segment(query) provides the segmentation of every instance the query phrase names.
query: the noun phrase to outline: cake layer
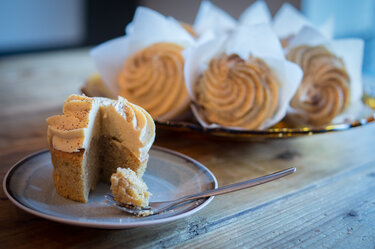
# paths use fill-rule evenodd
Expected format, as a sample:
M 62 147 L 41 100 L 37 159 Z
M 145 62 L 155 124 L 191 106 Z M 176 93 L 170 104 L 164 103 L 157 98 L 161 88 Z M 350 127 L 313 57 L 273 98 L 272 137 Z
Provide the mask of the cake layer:
M 54 166 L 53 173 L 53 178 L 56 189 L 57 192 L 62 196 L 69 199 L 82 202 L 86 202 L 88 198 L 87 193 L 84 189 L 85 184 L 84 173 L 84 169 L 82 166 L 82 162 L 84 159 L 84 155 L 85 151 L 81 150 L 80 152 L 70 153 L 65 152 L 54 149 L 53 146 L 50 146 L 51 157 L 53 166 Z

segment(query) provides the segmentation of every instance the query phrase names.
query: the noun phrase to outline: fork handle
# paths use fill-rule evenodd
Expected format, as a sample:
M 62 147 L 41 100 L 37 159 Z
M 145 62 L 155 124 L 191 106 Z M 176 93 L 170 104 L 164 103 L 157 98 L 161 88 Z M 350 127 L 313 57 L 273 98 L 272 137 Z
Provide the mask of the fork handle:
M 186 196 L 176 200 L 174 203 L 174 205 L 190 200 L 193 200 L 212 196 L 216 195 L 220 195 L 255 186 L 268 182 L 278 179 L 296 172 L 296 168 L 292 167 L 294 168 L 291 168 L 280 171 L 267 175 L 257 178 L 225 186 L 210 190 L 197 194 Z

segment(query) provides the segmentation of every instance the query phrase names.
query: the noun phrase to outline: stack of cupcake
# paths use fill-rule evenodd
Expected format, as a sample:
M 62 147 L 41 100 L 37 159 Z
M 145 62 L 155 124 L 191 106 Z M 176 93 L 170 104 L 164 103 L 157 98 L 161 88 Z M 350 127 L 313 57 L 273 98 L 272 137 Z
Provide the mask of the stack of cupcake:
M 132 102 L 143 107 L 157 120 L 161 121 L 178 119 L 191 110 L 196 120 L 204 127 L 225 127 L 233 129 L 258 130 L 270 128 L 282 121 L 294 126 L 303 126 L 316 127 L 357 118 L 358 110 L 362 108 L 362 89 L 361 74 L 363 50 L 363 42 L 359 39 L 332 40 L 333 21 L 329 20 L 320 27 L 315 27 L 301 14 L 289 4 L 284 4 L 273 19 L 264 1 L 257 1 L 246 9 L 237 21 L 223 10 L 207 1 L 203 1 L 192 26 L 144 7 L 137 8 L 133 21 L 126 27 L 126 35 L 109 41 L 94 48 L 91 53 L 101 78 L 107 88 L 103 93 L 108 96 L 120 95 Z

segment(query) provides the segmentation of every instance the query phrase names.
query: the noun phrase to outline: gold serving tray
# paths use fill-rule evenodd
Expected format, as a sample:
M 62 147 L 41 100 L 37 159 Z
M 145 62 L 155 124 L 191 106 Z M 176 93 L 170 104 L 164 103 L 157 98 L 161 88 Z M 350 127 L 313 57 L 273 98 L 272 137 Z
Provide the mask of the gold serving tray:
M 155 120 L 155 123 L 158 129 L 162 129 L 179 132 L 193 133 L 217 137 L 233 139 L 251 139 L 255 138 L 266 139 L 268 138 L 275 139 L 297 137 L 332 132 L 342 131 L 357 127 L 360 127 L 375 121 L 375 112 L 371 115 L 349 123 L 332 124 L 317 128 L 306 127 L 290 128 L 287 123 L 281 122 L 270 128 L 262 130 L 239 130 L 221 127 L 217 128 L 205 128 L 192 119 L 188 121 L 176 121 L 172 120 L 166 121 Z M 93 97 L 102 97 L 115 98 L 106 87 L 98 74 L 93 74 L 86 82 L 81 91 L 88 96 Z M 375 99 L 367 95 L 364 95 L 363 100 L 364 103 L 374 109 L 375 109 Z

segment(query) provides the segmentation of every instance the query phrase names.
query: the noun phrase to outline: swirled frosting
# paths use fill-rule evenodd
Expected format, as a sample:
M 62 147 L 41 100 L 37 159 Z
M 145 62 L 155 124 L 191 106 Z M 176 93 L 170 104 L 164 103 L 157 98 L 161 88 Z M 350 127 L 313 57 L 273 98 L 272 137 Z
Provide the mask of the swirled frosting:
M 290 103 L 294 111 L 287 115 L 296 121 L 310 125 L 317 126 L 330 123 L 338 114 L 342 113 L 349 103 L 350 95 L 350 79 L 346 71 L 345 66 L 342 60 L 333 54 L 326 48 L 322 46 L 300 46 L 292 49 L 287 55 L 288 59 L 300 65 L 304 73 L 304 76 L 300 85 Z
M 118 82 L 120 89 L 120 94 L 132 102 L 143 107 L 155 118 L 160 120 L 173 118 L 183 112 L 188 108 L 190 102 L 184 81 L 184 59 L 182 55 L 183 48 L 177 44 L 162 42 L 157 43 L 137 52 L 126 60 L 123 68 L 118 77 Z
M 246 61 L 235 54 L 229 55 L 223 54 L 211 60 L 208 67 L 202 74 L 198 81 L 194 86 L 194 93 L 198 104 L 201 108 L 205 117 L 209 122 L 218 124 L 224 126 L 238 127 L 250 129 L 256 129 L 261 128 L 266 121 L 275 114 L 278 106 L 279 92 L 279 84 L 277 79 L 265 62 L 258 58 L 251 58 Z
M 142 108 L 133 104 L 120 96 L 117 101 L 105 98 L 90 98 L 85 96 L 75 95 L 71 95 L 65 102 L 63 108 L 63 115 L 56 115 L 47 119 L 48 127 L 48 136 L 49 144 L 57 150 L 65 152 L 77 152 L 81 149 L 85 149 L 89 146 L 91 138 L 95 136 L 105 135 L 115 139 L 121 143 L 136 157 L 141 161 L 148 157 L 148 152 L 154 140 L 155 134 L 155 127 L 152 117 Z M 106 124 L 99 129 L 93 129 L 95 122 L 102 122 L 101 119 L 105 119 Z M 101 134 L 94 134 L 99 132 Z

